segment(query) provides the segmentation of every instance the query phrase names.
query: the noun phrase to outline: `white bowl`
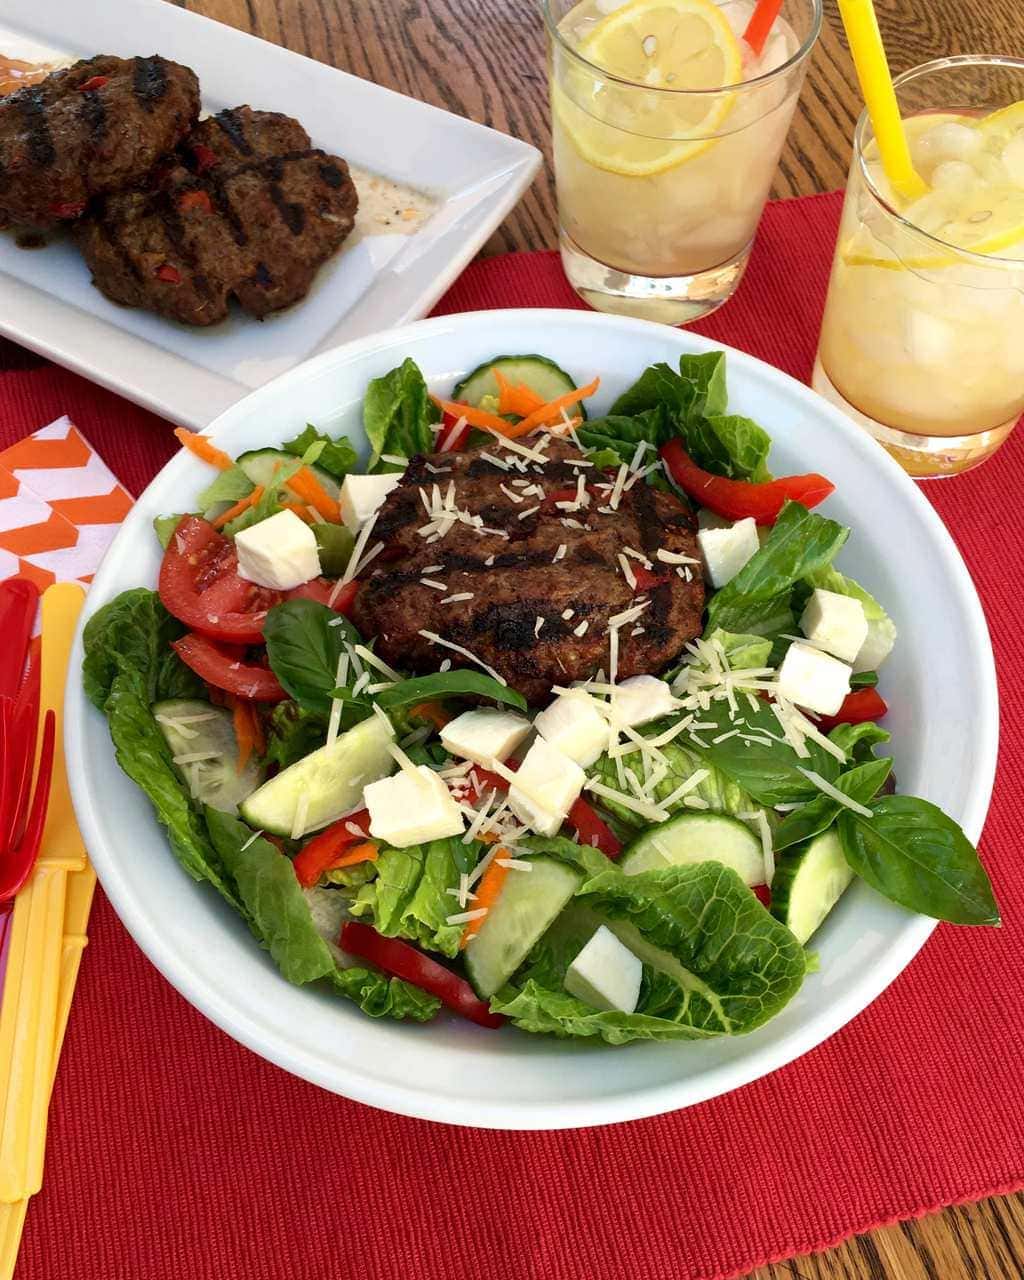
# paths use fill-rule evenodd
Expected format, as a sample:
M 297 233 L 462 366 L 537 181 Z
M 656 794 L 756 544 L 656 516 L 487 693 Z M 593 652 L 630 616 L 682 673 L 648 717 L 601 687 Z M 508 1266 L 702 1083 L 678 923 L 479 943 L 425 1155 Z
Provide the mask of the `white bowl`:
M 555 1129 L 623 1121 L 688 1106 L 745 1084 L 809 1051 L 860 1012 L 895 978 L 928 938 L 935 921 L 909 914 L 857 882 L 812 941 L 822 965 L 777 1018 L 749 1036 L 694 1043 L 636 1044 L 623 1048 L 572 1043 L 506 1029 L 493 1033 L 445 1015 L 426 1027 L 373 1020 L 333 994 L 290 986 L 211 887 L 192 882 L 177 864 L 144 796 L 117 767 L 105 722 L 81 692 L 81 636 L 71 661 L 66 718 L 68 768 L 78 820 L 103 887 L 128 930 L 155 965 L 186 998 L 238 1041 L 300 1077 L 367 1104 L 431 1120 L 507 1129 Z M 895 618 L 901 637 L 882 677 L 900 789 L 938 802 L 977 840 L 985 818 L 997 757 L 997 696 L 992 653 L 979 601 L 960 555 L 930 504 L 894 462 L 850 421 L 807 388 L 748 355 L 729 351 L 730 410 L 757 418 L 773 435 L 772 467 L 777 474 L 820 470 L 838 485 L 822 510 L 854 528 L 839 563 L 878 596 Z M 230 454 L 279 443 L 308 423 L 361 440 L 361 402 L 367 382 L 411 355 L 439 390 L 495 353 L 538 350 L 584 381 L 600 373 L 599 413 L 649 364 L 716 346 L 700 336 L 640 321 L 574 311 L 521 310 L 466 314 L 424 321 L 324 353 L 249 395 L 219 416 L 209 433 Z M 86 615 L 129 586 L 155 583 L 160 554 L 149 524 L 153 516 L 182 509 L 209 479 L 208 469 L 184 451 L 173 458 L 143 494 L 115 540 L 90 590 Z

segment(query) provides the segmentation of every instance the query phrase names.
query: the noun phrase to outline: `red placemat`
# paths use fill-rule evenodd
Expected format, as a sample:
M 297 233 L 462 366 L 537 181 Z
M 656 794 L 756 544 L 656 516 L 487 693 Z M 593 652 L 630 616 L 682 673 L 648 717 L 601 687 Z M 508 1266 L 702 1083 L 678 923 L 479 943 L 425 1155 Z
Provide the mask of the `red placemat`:
M 1024 753 L 1019 571 L 1024 519 L 1016 492 L 1024 478 L 1024 431 L 1018 431 L 996 461 L 968 476 L 925 488 L 966 555 L 986 608 L 1001 675 L 1004 730 L 1000 774 L 982 846 L 1005 912 L 1003 930 L 940 928 L 913 964 L 866 1012 L 805 1058 L 743 1089 L 684 1112 L 610 1128 L 553 1134 L 510 1134 L 455 1129 L 374 1112 L 291 1078 L 233 1042 L 187 1005 L 145 960 L 100 897 L 53 1102 L 44 1190 L 31 1205 L 17 1280 L 172 1280 L 276 1280 L 291 1274 L 306 1280 L 453 1280 L 488 1275 L 524 1280 L 708 1280 L 742 1273 L 765 1261 L 817 1249 L 884 1222 L 1024 1186 L 1024 1115 L 1019 1076 L 1024 1054 L 1024 898 L 1022 792 Z M 832 195 L 769 206 L 747 280 L 736 299 L 699 329 L 806 378 L 810 371 L 840 201 Z M 166 424 L 58 369 L 0 373 L 0 443 L 68 411 L 130 488 L 136 492 L 173 450 Z M 439 312 L 516 305 L 577 305 L 552 254 L 493 259 L 475 264 L 441 303 Z

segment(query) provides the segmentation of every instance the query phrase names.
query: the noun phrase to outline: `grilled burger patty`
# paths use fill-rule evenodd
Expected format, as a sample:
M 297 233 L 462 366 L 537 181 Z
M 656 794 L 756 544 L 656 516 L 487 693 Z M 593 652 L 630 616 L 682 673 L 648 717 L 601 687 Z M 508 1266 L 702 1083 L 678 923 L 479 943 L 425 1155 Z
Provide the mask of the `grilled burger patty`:
M 503 446 L 413 458 L 379 513 L 368 544 L 385 543 L 355 600 L 353 619 L 362 633 L 376 637 L 376 651 L 390 664 L 421 672 L 435 671 L 446 657 L 456 666 L 472 666 L 468 659 L 421 635 L 427 630 L 468 650 L 536 705 L 549 699 L 551 687 L 609 672 L 609 618 L 649 600 L 637 618 L 618 628 L 617 678 L 661 671 L 700 630 L 704 597 L 692 515 L 675 495 L 654 490 L 641 479 L 616 496 L 613 477 L 586 465 L 582 453 L 553 438 L 541 447 L 531 440 L 530 449 L 544 452 L 546 461 L 531 460 Z M 586 478 L 588 505 L 572 511 L 555 504 L 575 501 L 581 473 Z M 639 581 L 632 586 L 619 558 L 627 548 L 648 558 L 649 572 L 634 555 L 625 557 Z M 690 558 L 694 565 L 668 564 L 656 558 L 659 550 Z M 459 517 L 436 517 L 446 509 Z
M 257 111 L 245 106 L 221 112 L 196 126 L 165 171 L 157 175 L 149 189 L 110 194 L 76 228 L 77 239 L 98 287 L 111 299 L 127 306 L 142 307 L 187 324 L 211 325 L 225 318 L 232 296 L 248 314 L 261 317 L 297 302 L 306 295 L 320 266 L 338 249 L 353 228 L 358 198 L 345 161 L 312 147 L 300 122 L 280 114 Z
M 39 83 L 0 99 L 0 220 L 43 230 L 80 216 L 91 197 L 125 187 L 142 180 L 161 156 L 172 150 L 195 123 L 199 109 L 199 84 L 193 71 L 157 55 L 127 59 L 101 55 L 54 73 Z

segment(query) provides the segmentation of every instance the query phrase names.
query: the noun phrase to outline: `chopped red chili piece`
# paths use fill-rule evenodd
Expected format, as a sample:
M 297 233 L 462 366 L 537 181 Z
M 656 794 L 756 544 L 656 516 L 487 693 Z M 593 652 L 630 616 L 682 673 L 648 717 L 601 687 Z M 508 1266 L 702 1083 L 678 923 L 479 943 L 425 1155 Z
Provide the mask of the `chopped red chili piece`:
M 213 207 L 209 194 L 203 190 L 191 190 L 181 195 L 178 200 L 178 207 L 181 212 L 198 209 L 206 213 L 212 212 Z
M 191 149 L 195 164 L 196 172 L 202 173 L 215 166 L 220 162 L 216 153 L 206 145 L 200 143 L 193 145 Z
M 97 90 L 105 86 L 109 81 L 109 76 L 97 75 L 86 80 L 77 87 L 79 92 L 88 92 Z
M 79 201 L 77 202 L 58 202 L 50 206 L 50 213 L 55 217 L 59 219 L 73 219 L 79 217 L 86 209 L 86 201 Z
M 157 278 L 166 283 L 177 284 L 181 283 L 181 274 L 174 266 L 164 263 L 156 268 L 155 273 Z

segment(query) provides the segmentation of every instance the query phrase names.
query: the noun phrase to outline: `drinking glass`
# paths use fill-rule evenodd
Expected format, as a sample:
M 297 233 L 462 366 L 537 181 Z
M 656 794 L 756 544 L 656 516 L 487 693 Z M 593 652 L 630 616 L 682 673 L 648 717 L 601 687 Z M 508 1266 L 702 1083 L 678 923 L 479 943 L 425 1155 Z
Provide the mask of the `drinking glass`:
M 915 167 L 933 189 L 903 209 L 882 172 L 870 123 L 864 114 L 856 127 L 853 156 L 812 385 L 867 429 L 913 476 L 940 477 L 964 471 L 987 459 L 1007 437 L 1024 409 L 1024 60 L 1000 56 L 957 56 L 930 62 L 894 80 Z M 962 248 L 965 237 L 985 253 Z M 956 230 L 956 245 L 946 238 Z
M 558 201 L 562 263 L 572 287 L 594 308 L 677 324 L 697 319 L 728 300 L 742 277 L 803 80 L 807 58 L 821 26 L 821 0 L 786 0 L 759 57 L 740 38 L 754 9 L 753 0 L 731 0 L 715 6 L 742 51 L 743 62 L 732 82 L 697 90 L 671 88 L 672 72 L 658 84 L 613 73 L 590 59 L 589 37 L 599 23 L 620 8 L 622 0 L 541 0 L 548 36 L 554 163 Z M 646 53 L 653 36 L 642 42 Z

